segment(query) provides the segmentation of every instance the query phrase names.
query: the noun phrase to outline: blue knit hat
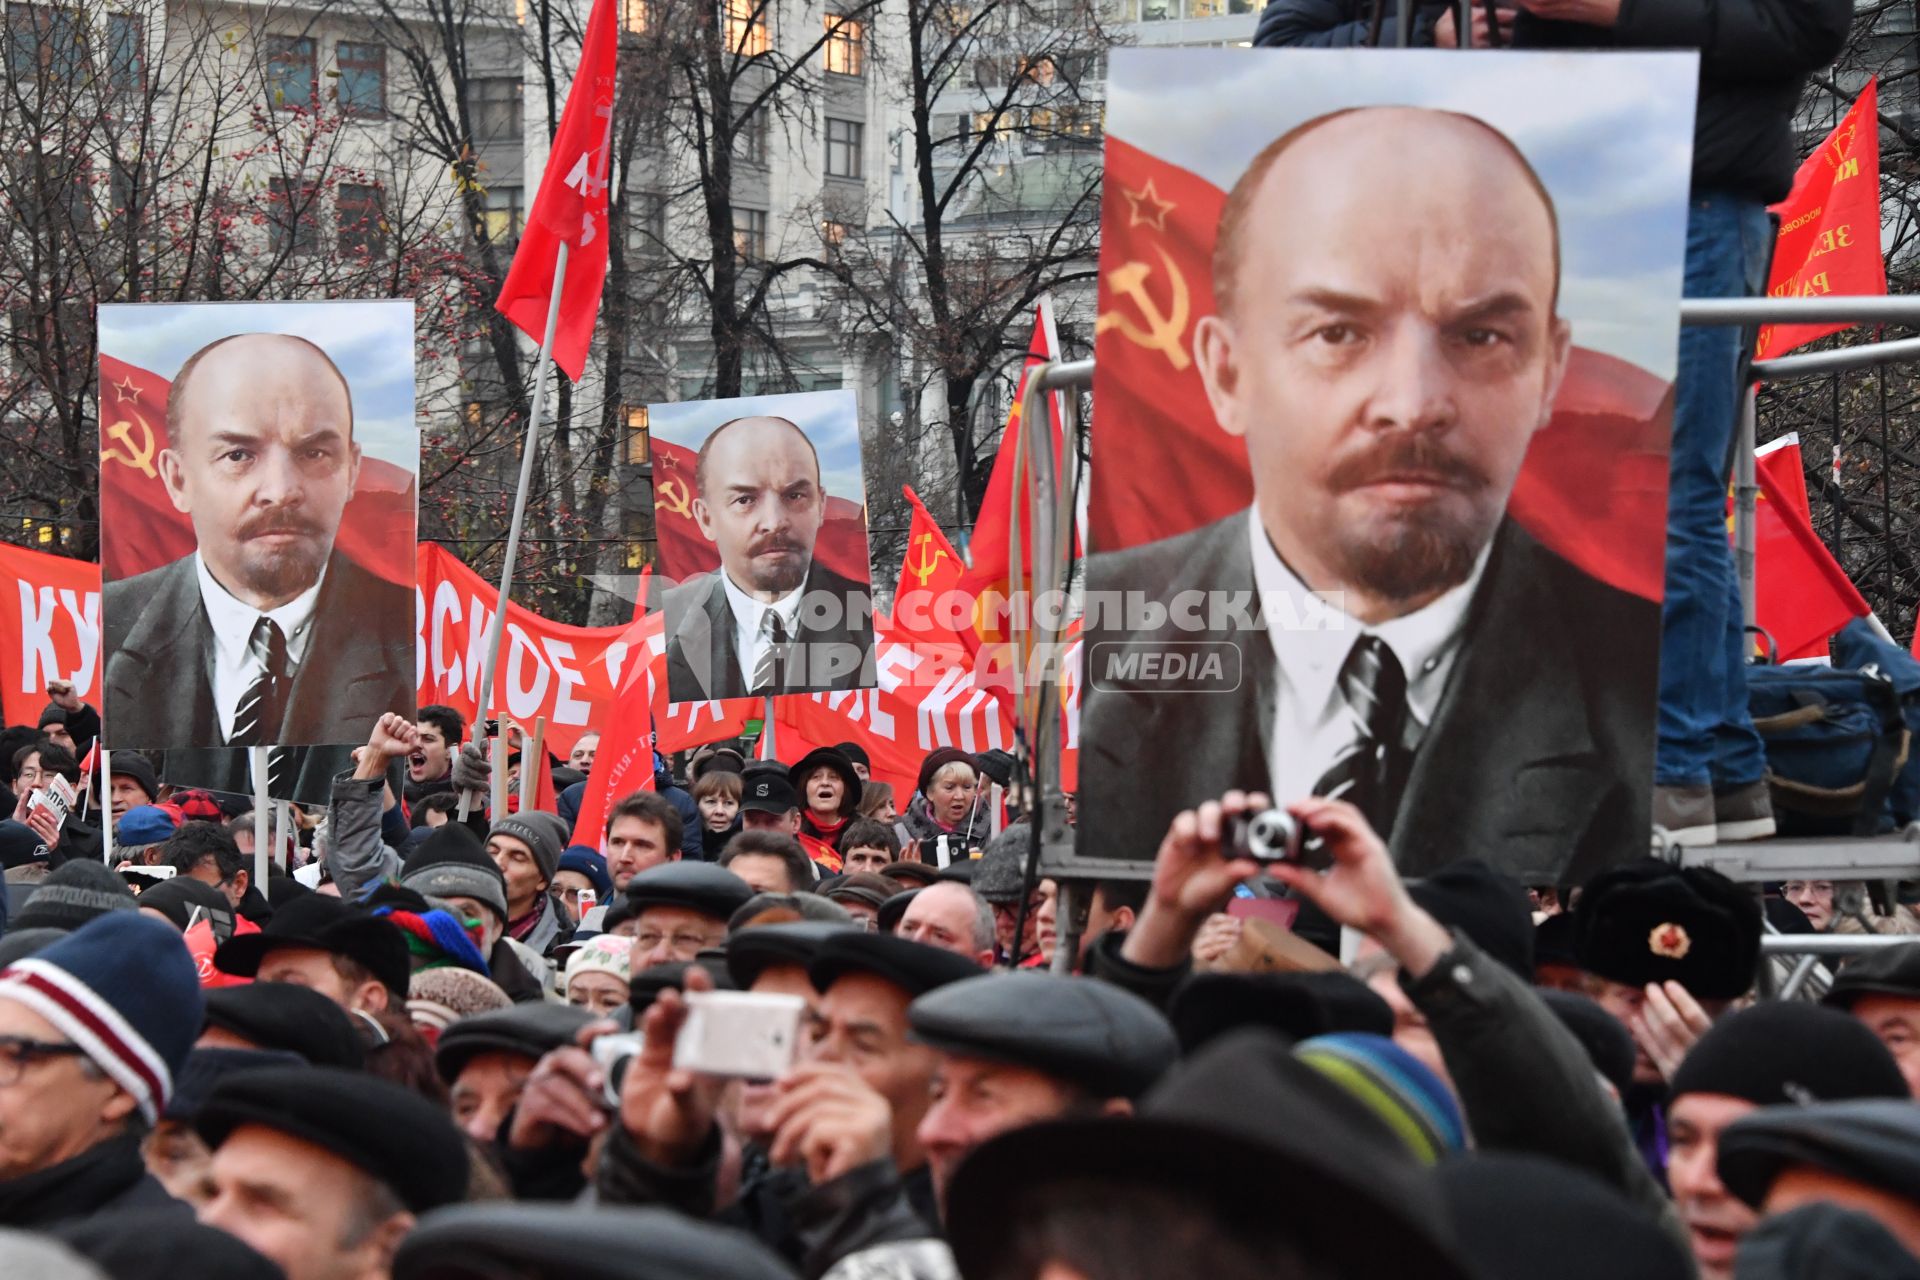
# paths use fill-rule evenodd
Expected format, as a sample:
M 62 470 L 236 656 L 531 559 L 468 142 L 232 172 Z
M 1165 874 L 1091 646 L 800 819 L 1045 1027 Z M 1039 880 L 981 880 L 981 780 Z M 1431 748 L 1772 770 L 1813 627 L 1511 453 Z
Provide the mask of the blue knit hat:
M 582 845 L 571 845 L 563 852 L 557 866 L 557 872 L 572 871 L 585 876 L 592 884 L 601 901 L 611 898 L 613 887 L 604 857 L 592 848 Z
M 21 1003 L 48 1021 L 133 1098 L 149 1123 L 155 1122 L 171 1095 L 174 1078 L 201 1032 L 205 1001 L 195 965 L 178 930 L 163 921 L 131 911 L 102 915 L 52 945 L 0 971 L 0 998 Z
M 1376 1034 L 1345 1032 L 1310 1038 L 1296 1047 L 1295 1056 L 1347 1091 L 1385 1122 L 1419 1160 L 1431 1166 L 1449 1153 L 1466 1149 L 1465 1123 L 1451 1090 L 1435 1073 L 1392 1040 Z

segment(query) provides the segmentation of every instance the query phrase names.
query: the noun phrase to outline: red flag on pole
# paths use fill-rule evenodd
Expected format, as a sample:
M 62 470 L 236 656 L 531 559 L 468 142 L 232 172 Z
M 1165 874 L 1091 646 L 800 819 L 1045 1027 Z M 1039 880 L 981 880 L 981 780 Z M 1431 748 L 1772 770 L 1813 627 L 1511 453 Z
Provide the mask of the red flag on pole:
M 1774 641 L 1780 661 L 1826 655 L 1827 641 L 1852 619 L 1867 616 L 1871 609 L 1812 526 L 1798 439 L 1790 437 L 1756 451 L 1757 500 L 1755 534 L 1756 620 Z
M 594 0 L 584 35 L 580 63 L 550 148 L 544 173 L 496 307 L 511 322 L 539 344 L 550 342 L 545 327 L 553 291 L 563 283 L 555 280 L 559 249 L 565 244 L 568 253 L 559 311 L 550 341 L 554 362 L 576 383 L 582 375 L 600 305 L 608 259 L 608 169 L 616 68 L 617 26 L 613 0 Z
M 961 587 L 966 566 L 913 489 L 908 486 L 902 488 L 912 508 L 909 541 L 895 593 L 892 615 L 892 631 L 900 642 L 946 647 L 964 646 L 970 650 L 973 641 L 971 596 Z
M 1886 294 L 1886 274 L 1881 242 L 1880 177 L 1876 78 L 1869 80 L 1850 110 L 1818 150 L 1799 166 L 1789 197 L 1772 209 L 1780 218 L 1780 229 L 1767 293 L 1772 297 Z M 1761 329 L 1756 348 L 1757 359 L 1775 358 L 1811 340 L 1852 327 L 1847 323 L 1766 326 Z
M 977 601 L 972 644 L 1005 645 L 1010 639 L 1004 606 L 995 608 L 996 601 L 1005 602 L 1010 588 L 1011 523 L 1013 511 L 1015 458 L 1021 430 L 1021 409 L 1027 378 L 1034 368 L 1057 358 L 1059 348 L 1050 298 L 1043 295 L 1038 305 L 1030 344 L 985 494 L 969 544 L 969 566 L 959 586 Z M 1048 398 L 1058 476 L 1066 462 L 1061 457 L 1061 420 L 1057 392 Z M 1031 540 L 1023 525 L 1023 564 L 1031 569 Z

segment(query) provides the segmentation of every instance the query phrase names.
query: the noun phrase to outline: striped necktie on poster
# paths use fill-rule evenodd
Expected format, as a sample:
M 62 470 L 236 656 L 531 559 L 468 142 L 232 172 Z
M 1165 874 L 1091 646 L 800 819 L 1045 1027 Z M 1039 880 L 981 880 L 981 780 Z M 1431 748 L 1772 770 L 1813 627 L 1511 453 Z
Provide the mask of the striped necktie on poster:
M 1389 836 L 1412 756 L 1404 745 L 1408 714 L 1407 677 L 1392 649 L 1376 636 L 1364 636 L 1357 640 L 1341 668 L 1337 686 L 1355 722 L 1356 738 L 1314 786 L 1313 794 L 1347 801 L 1359 808 L 1382 838 Z
M 770 610 L 762 614 L 760 637 L 764 645 L 754 670 L 750 692 L 756 695 L 776 691 L 783 682 L 787 636 L 786 628 L 778 615 Z
M 283 631 L 269 617 L 260 616 L 249 638 L 248 657 L 256 675 L 237 706 L 229 744 L 246 746 L 267 745 L 281 724 L 289 682 L 287 645 Z M 269 787 L 276 795 L 285 765 L 286 752 L 272 748 L 269 752 Z

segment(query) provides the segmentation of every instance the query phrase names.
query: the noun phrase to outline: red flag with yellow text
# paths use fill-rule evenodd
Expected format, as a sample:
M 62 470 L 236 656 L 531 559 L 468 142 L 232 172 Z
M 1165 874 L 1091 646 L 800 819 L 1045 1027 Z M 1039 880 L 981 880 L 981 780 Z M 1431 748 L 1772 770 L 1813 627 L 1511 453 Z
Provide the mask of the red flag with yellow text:
M 1877 79 L 1868 80 L 1854 104 L 1821 146 L 1800 165 L 1788 198 L 1772 208 L 1781 221 L 1768 288 L 1769 297 L 1886 294 L 1886 273 L 1881 241 L 1880 170 L 1877 106 Z M 1776 358 L 1807 342 L 1852 327 L 1847 322 L 1762 327 L 1756 347 L 1756 359 Z
M 551 144 L 542 180 L 495 307 L 536 343 L 547 342 L 546 322 L 554 289 L 562 291 L 550 344 L 554 361 L 576 383 L 582 376 L 599 310 L 608 262 L 608 180 L 618 32 L 614 0 L 594 0 L 583 36 L 581 60 Z M 564 279 L 556 280 L 557 254 L 562 243 L 569 247 Z

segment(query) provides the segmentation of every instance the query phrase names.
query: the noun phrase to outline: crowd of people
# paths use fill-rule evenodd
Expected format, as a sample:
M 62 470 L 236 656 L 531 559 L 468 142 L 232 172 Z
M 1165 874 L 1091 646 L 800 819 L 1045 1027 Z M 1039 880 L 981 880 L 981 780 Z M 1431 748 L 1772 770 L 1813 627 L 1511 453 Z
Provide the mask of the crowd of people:
M 1235 832 L 1268 798 L 1233 791 L 1175 819 L 1144 878 L 1057 885 L 1031 873 L 1031 825 L 997 782 L 1015 762 L 943 748 L 926 756 L 904 809 L 851 742 L 784 764 L 715 745 L 612 804 L 593 844 L 571 842 L 598 740 L 587 734 L 555 773 L 555 808 L 486 813 L 487 751 L 448 707 L 382 718 L 324 810 L 281 847 L 258 884 L 241 798 L 173 787 L 137 752 L 111 754 L 112 866 L 91 823 L 32 818 L 28 799 L 49 772 L 74 780 L 97 722 L 56 701 L 39 727 L 8 729 L 16 816 L 0 824 L 8 890 L 0 953 L 0 1263 L 21 1276 L 346 1278 L 804 1276 L 809 1280 L 1438 1275 L 1504 1280 L 1561 1272 L 1765 1280 L 1847 1274 L 1920 1277 L 1920 948 L 1911 910 L 1881 885 L 1797 881 L 1757 887 L 1649 858 L 1577 885 L 1520 885 L 1473 858 L 1406 882 L 1357 808 L 1320 798 L 1287 806 L 1319 842 L 1330 871 L 1243 857 Z M 1888 934 L 1857 961 L 1804 975 L 1786 1000 L 1760 949 L 1766 931 Z M 778 1066 L 713 1068 L 728 1011 Z

